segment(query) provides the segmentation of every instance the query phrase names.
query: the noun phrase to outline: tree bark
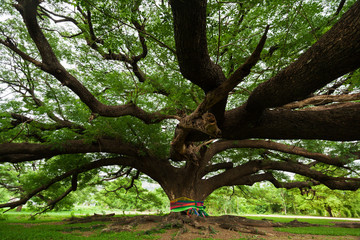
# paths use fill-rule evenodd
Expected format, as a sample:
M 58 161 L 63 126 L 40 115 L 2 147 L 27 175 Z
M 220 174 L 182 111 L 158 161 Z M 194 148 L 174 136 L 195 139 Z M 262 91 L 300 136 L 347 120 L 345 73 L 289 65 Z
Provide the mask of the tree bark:
M 174 169 L 171 175 L 169 174 L 167 178 L 164 178 L 159 181 L 159 185 L 160 184 L 170 200 L 173 200 L 182 197 L 186 197 L 198 201 L 203 201 L 210 193 L 206 187 L 203 180 L 199 176 L 199 169 L 197 166 L 190 164 L 189 168 L 179 169 Z
M 266 110 L 257 118 L 247 112 L 243 106 L 236 109 L 228 111 L 225 115 L 225 120 L 221 129 L 223 138 L 228 139 L 266 138 L 267 139 L 318 139 L 343 141 L 360 140 L 360 124 L 354 124 L 360 121 L 360 103 L 348 103 L 339 106 L 335 105 L 327 109 L 295 111 L 278 109 L 270 110 Z

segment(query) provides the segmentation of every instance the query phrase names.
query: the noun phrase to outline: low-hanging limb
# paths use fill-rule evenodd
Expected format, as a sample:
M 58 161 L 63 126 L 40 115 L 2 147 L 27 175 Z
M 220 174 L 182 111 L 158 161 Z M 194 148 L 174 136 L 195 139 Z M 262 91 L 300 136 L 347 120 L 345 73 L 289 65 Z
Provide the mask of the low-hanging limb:
M 311 168 L 311 166 L 306 165 L 296 162 L 285 162 L 266 160 L 254 160 L 256 161 L 251 161 L 233 168 L 226 170 L 222 173 L 205 180 L 204 183 L 209 193 L 222 186 L 243 185 L 252 185 L 253 183 L 266 180 L 274 183 L 278 186 L 287 188 L 302 187 L 308 187 L 314 185 L 324 184 L 331 189 L 348 190 L 357 190 L 360 186 L 360 179 L 341 177 L 333 177 Z M 312 180 L 304 182 L 282 183 L 279 182 L 270 175 L 270 173 L 259 173 L 259 171 L 266 171 L 270 169 L 290 172 L 311 178 Z
M 360 186 L 360 179 L 358 178 L 335 177 L 329 176 L 306 165 L 300 163 L 292 162 L 274 162 L 269 163 L 268 167 L 274 170 L 278 170 L 296 173 L 305 176 L 309 177 L 325 185 L 330 189 L 349 190 L 353 190 L 353 191 L 357 190 Z
M 113 158 L 103 159 L 88 163 L 67 172 L 63 174 L 53 178 L 45 184 L 37 188 L 30 192 L 20 199 L 16 201 L 3 204 L 0 204 L 0 208 L 4 208 L 8 207 L 11 209 L 24 204 L 33 197 L 42 191 L 46 190 L 54 184 L 63 180 L 71 176 L 77 175 L 84 172 L 101 167 L 105 166 L 118 165 L 127 165 L 129 166 L 134 165 L 134 159 L 125 157 L 117 157 Z M 76 188 L 73 183 L 70 191 Z
M 35 214 L 34 216 L 41 214 L 49 210 L 50 210 L 54 209 L 55 205 L 67 196 L 72 192 L 77 190 L 77 184 L 78 178 L 77 180 L 78 175 L 77 173 L 73 175 L 72 174 L 71 185 L 64 193 L 63 193 L 55 199 L 54 199 L 47 203 L 47 205 L 42 211 Z
M 70 186 L 67 190 L 55 199 L 54 199 L 47 203 L 47 205 L 42 211 L 37 213 L 32 216 L 34 216 L 38 215 L 50 210 L 54 209 L 55 205 L 70 194 L 71 192 L 76 191 L 71 187 Z M 13 208 L 9 208 L 9 210 L 11 209 Z
M 319 181 L 312 180 L 304 181 L 286 182 L 282 182 L 276 179 L 272 173 L 267 172 L 263 174 L 258 174 L 260 175 L 264 175 L 263 179 L 259 179 L 255 177 L 257 175 L 251 176 L 249 177 L 251 181 L 254 177 L 255 178 L 253 182 L 252 180 L 253 183 L 257 182 L 261 182 L 258 180 L 264 181 L 268 181 L 272 183 L 276 188 L 284 188 L 288 189 L 299 188 L 299 189 L 306 188 L 310 188 L 313 186 L 315 186 L 321 184 Z

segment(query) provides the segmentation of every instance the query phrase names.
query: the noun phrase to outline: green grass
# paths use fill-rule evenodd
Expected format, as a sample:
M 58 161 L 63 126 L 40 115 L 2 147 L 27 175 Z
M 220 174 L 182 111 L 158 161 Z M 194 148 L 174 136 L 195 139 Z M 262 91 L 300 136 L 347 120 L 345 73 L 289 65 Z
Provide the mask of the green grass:
M 345 220 L 327 219 L 321 219 L 313 218 L 315 219 L 310 218 L 308 219 L 304 218 L 300 218 L 288 217 L 290 218 L 284 217 L 266 217 L 260 216 L 262 217 L 256 217 L 250 216 L 246 218 L 257 220 L 260 220 L 265 219 L 270 220 L 275 222 L 286 223 L 290 222 L 296 219 L 297 221 L 301 222 L 305 222 L 313 224 L 326 225 L 327 225 L 331 226 L 335 224 L 332 222 L 344 222 L 348 220 Z
M 0 215 L 0 240 L 49 240 L 54 239 L 58 240 L 87 239 L 91 240 L 92 239 L 102 240 L 111 239 L 131 240 L 150 239 L 158 239 L 159 237 L 152 234 L 144 235 L 140 234 L 140 232 L 130 232 L 108 233 L 101 233 L 102 230 L 107 223 L 101 222 L 97 222 L 73 224 L 55 224 L 58 222 L 75 215 L 68 212 L 53 212 L 36 216 L 36 218 L 31 221 L 31 213 L 8 212 L 8 213 Z
M 360 229 L 355 228 L 351 228 L 331 227 L 291 227 L 287 228 L 275 228 L 276 231 L 286 232 L 290 233 L 299 234 L 307 234 L 318 235 L 339 236 L 360 236 Z
M 2 240 L 31 240 L 35 239 L 40 240 L 47 240 L 54 239 L 58 240 L 87 239 L 96 239 L 100 240 L 111 239 L 131 240 L 150 239 L 158 239 L 159 237 L 150 235 L 148 236 L 143 236 L 139 235 L 139 232 L 130 232 L 108 233 L 101 233 L 104 223 L 98 222 L 87 223 L 79 224 L 64 224 L 58 225 L 46 223 L 40 224 L 27 224 L 21 223 L 16 224 L 14 223 L 0 222 L 0 235 Z M 90 232 L 90 235 L 85 233 Z
M 326 235 L 333 236 L 360 236 L 360 229 L 336 227 L 325 227 L 328 226 L 332 226 L 335 224 L 332 222 L 344 222 L 344 220 L 328 219 L 311 219 L 299 218 L 298 221 L 301 222 L 307 222 L 312 224 L 327 225 L 325 226 L 299 227 L 289 227 L 275 228 L 276 231 L 286 232 L 290 233 L 299 234 Z M 297 218 L 274 217 L 249 217 L 247 218 L 258 220 L 264 219 L 271 220 L 275 222 L 279 222 L 286 223 L 292 221 Z

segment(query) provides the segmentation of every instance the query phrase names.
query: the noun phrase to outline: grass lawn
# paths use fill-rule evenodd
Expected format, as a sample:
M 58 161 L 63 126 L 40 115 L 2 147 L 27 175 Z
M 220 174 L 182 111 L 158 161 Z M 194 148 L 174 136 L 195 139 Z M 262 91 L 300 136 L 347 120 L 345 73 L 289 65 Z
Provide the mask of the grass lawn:
M 356 229 L 352 228 L 332 227 L 289 227 L 287 228 L 275 228 L 276 231 L 286 232 L 290 233 L 301 234 L 324 235 L 333 236 L 360 236 L 360 229 L 356 228 Z
M 8 213 L 0 215 L 0 240 L 48 240 L 55 239 L 53 240 L 92 239 L 102 240 L 109 239 L 133 240 L 148 239 L 157 239 L 160 237 L 149 235 L 141 235 L 140 232 L 103 233 L 101 232 L 107 223 L 100 222 L 96 222 L 76 224 L 57 224 L 65 218 L 69 218 L 74 215 L 69 212 L 52 212 L 31 218 L 31 214 L 29 213 L 8 212 Z
M 9 223 L 0 222 L 0 235 L 2 240 L 42 240 L 59 239 L 63 240 L 82 239 L 122 239 L 126 240 L 149 239 L 156 239 L 159 237 L 151 236 L 140 236 L 135 232 L 106 233 L 101 233 L 101 229 L 98 229 L 99 226 L 104 227 L 102 223 L 79 224 L 65 225 L 45 224 L 33 225 L 29 226 L 21 224 L 22 225 L 16 225 Z

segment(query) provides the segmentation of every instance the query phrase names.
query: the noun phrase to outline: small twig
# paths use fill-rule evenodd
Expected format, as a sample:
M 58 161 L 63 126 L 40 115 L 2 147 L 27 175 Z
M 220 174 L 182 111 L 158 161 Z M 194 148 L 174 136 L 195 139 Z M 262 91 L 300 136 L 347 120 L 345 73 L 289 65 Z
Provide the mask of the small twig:
M 339 5 L 335 14 L 336 15 L 338 15 L 342 9 L 346 1 L 347 0 L 341 0 L 341 1 Z
M 218 15 L 218 40 L 217 53 L 216 64 L 218 64 L 220 52 L 221 35 L 221 8 L 219 8 Z
M 8 142 L 10 143 L 14 141 L 23 131 L 25 128 L 26 123 L 31 122 L 31 120 L 27 120 L 21 124 L 21 128 L 19 132 L 17 133 L 15 137 L 14 137 Z

